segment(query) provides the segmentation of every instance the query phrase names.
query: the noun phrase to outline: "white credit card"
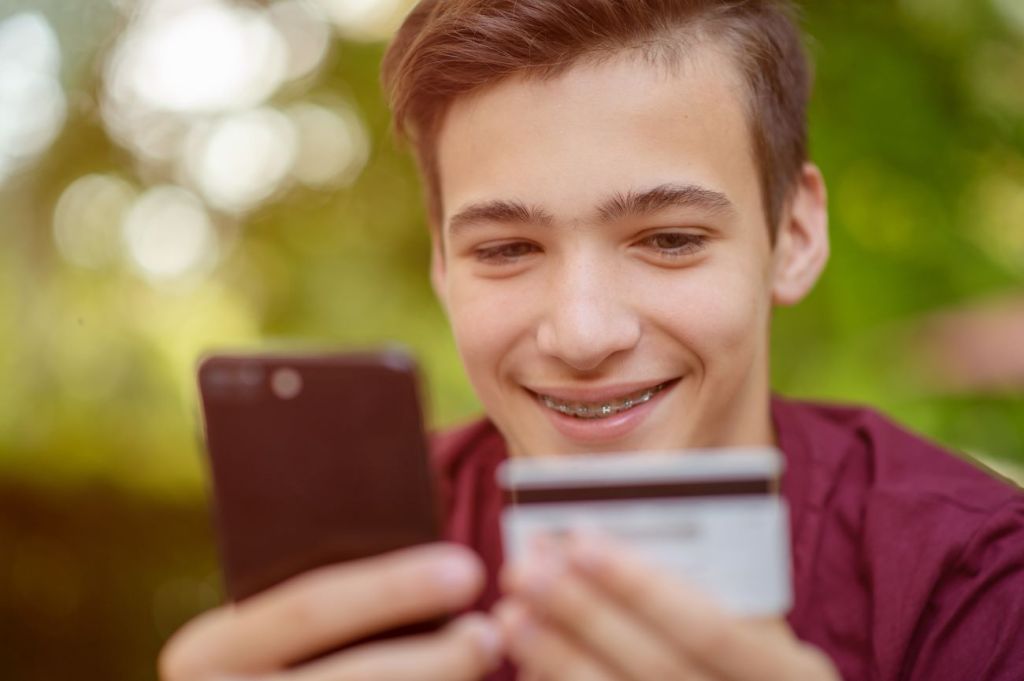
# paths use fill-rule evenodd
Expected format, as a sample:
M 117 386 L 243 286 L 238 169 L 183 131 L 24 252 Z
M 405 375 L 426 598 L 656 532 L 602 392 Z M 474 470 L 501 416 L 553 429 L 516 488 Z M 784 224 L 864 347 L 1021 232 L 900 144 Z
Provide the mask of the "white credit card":
M 497 471 L 498 483 L 507 498 L 501 521 L 505 553 L 510 560 L 525 553 L 531 536 L 540 532 L 555 535 L 582 528 L 596 529 L 636 548 L 639 553 L 710 595 L 725 609 L 741 616 L 783 615 L 792 605 L 791 564 L 787 506 L 777 490 L 784 460 L 776 449 L 766 447 L 651 453 L 603 454 L 509 459 Z

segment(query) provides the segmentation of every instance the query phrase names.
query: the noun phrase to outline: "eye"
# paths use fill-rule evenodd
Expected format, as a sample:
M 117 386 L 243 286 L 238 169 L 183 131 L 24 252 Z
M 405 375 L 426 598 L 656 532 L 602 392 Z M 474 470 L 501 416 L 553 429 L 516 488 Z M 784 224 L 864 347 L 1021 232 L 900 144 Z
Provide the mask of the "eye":
M 652 234 L 642 239 L 639 244 L 655 251 L 660 255 L 670 257 L 681 257 L 700 252 L 706 245 L 709 238 L 705 235 L 686 232 L 679 232 L 671 231 Z
M 522 258 L 540 250 L 536 244 L 523 241 L 501 243 L 480 247 L 474 250 L 474 256 L 478 261 L 489 264 L 507 264 L 516 262 Z

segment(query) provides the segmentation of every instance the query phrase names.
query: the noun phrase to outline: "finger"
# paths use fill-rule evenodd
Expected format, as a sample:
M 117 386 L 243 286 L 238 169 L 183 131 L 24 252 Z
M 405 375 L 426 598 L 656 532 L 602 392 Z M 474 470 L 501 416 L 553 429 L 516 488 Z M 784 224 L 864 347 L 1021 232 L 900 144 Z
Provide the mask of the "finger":
M 522 668 L 528 678 L 555 679 L 562 681 L 616 681 L 613 675 L 594 657 L 586 652 L 577 644 L 536 617 L 522 604 L 513 600 L 505 600 L 495 610 L 495 615 L 500 623 L 509 656 Z
M 601 659 L 620 675 L 634 681 L 651 681 L 678 680 L 707 681 L 707 677 L 682 655 L 664 634 L 649 625 L 607 594 L 596 588 L 561 561 L 557 549 L 532 552 L 526 559 L 510 566 L 504 576 L 506 585 L 512 594 L 521 598 L 555 628 L 565 633 Z
M 454 545 L 436 544 L 397 551 L 377 557 L 322 568 L 300 575 L 242 602 L 212 610 L 191 621 L 170 640 L 161 653 L 159 664 L 164 681 L 193 681 L 219 675 L 258 673 L 275 670 L 329 648 L 407 623 L 428 619 L 468 605 L 483 586 L 482 567 L 478 558 L 467 549 Z
M 726 613 L 707 597 L 656 566 L 649 565 L 628 548 L 606 537 L 589 532 L 576 534 L 568 543 L 568 553 L 573 564 L 591 577 L 593 583 L 619 602 L 625 604 L 651 626 L 663 632 L 702 668 L 719 677 L 738 680 L 755 678 L 765 681 L 822 678 L 831 678 L 824 656 L 780 633 L 778 628 L 767 628 L 761 623 L 755 624 Z
M 501 661 L 503 649 L 500 632 L 496 623 L 489 618 L 479 615 L 466 615 L 438 633 L 364 645 L 316 661 L 294 670 L 261 677 L 260 681 L 414 681 L 476 681 L 496 668 Z

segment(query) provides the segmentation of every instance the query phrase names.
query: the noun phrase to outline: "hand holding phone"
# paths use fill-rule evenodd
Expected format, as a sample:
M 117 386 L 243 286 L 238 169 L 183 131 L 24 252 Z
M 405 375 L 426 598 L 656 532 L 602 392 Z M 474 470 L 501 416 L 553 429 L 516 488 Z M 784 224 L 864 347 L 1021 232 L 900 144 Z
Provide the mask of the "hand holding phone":
M 495 667 L 501 658 L 500 643 L 492 621 L 481 615 L 465 615 L 436 632 L 354 646 L 300 667 L 294 666 L 326 648 L 362 640 L 375 633 L 461 609 L 474 600 L 482 586 L 482 565 L 474 554 L 456 545 L 433 544 L 321 568 L 297 576 L 238 603 L 231 603 L 201 614 L 178 631 L 162 650 L 158 665 L 162 681 L 191 681 L 237 677 L 256 678 L 270 677 L 277 681 L 346 678 L 390 679 L 397 681 L 476 681 Z
M 160 671 L 164 681 L 178 681 L 268 674 L 277 679 L 301 678 L 464 679 L 479 679 L 501 659 L 500 640 L 491 621 L 477 614 L 448 623 L 449 614 L 471 605 L 483 586 L 482 565 L 466 548 L 438 543 L 440 532 L 412 362 L 400 354 L 385 354 L 296 356 L 238 355 L 209 357 L 200 365 L 199 378 L 213 486 L 216 523 L 227 592 L 233 602 L 198 616 L 171 639 L 160 656 Z

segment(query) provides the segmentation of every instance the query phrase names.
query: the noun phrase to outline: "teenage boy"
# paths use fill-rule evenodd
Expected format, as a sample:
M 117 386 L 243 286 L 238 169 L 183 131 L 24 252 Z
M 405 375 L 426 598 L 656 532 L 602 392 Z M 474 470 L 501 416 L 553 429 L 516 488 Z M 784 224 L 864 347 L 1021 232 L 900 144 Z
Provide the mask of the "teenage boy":
M 795 304 L 811 290 L 828 257 L 826 194 L 819 170 L 807 161 L 805 112 L 810 72 L 788 6 L 766 0 L 424 0 L 411 12 L 386 56 L 385 75 L 398 125 L 412 140 L 422 172 L 433 239 L 432 283 L 446 309 L 462 359 L 489 419 L 438 439 L 437 462 L 447 484 L 450 536 L 475 551 L 437 545 L 315 571 L 244 603 L 213 610 L 186 626 L 164 650 L 164 679 L 480 679 L 506 655 L 532 680 L 749 681 L 831 679 L 1020 681 L 1024 676 L 1024 504 L 1022 494 L 866 410 L 815 406 L 770 397 L 768 338 L 772 306 Z M 782 489 L 790 507 L 796 605 L 783 622 L 739 619 L 608 541 L 583 537 L 502 569 L 493 470 L 503 457 L 776 443 L 788 458 Z M 436 635 L 363 646 L 290 670 L 288 664 L 327 646 L 471 604 L 482 613 L 464 616 Z

